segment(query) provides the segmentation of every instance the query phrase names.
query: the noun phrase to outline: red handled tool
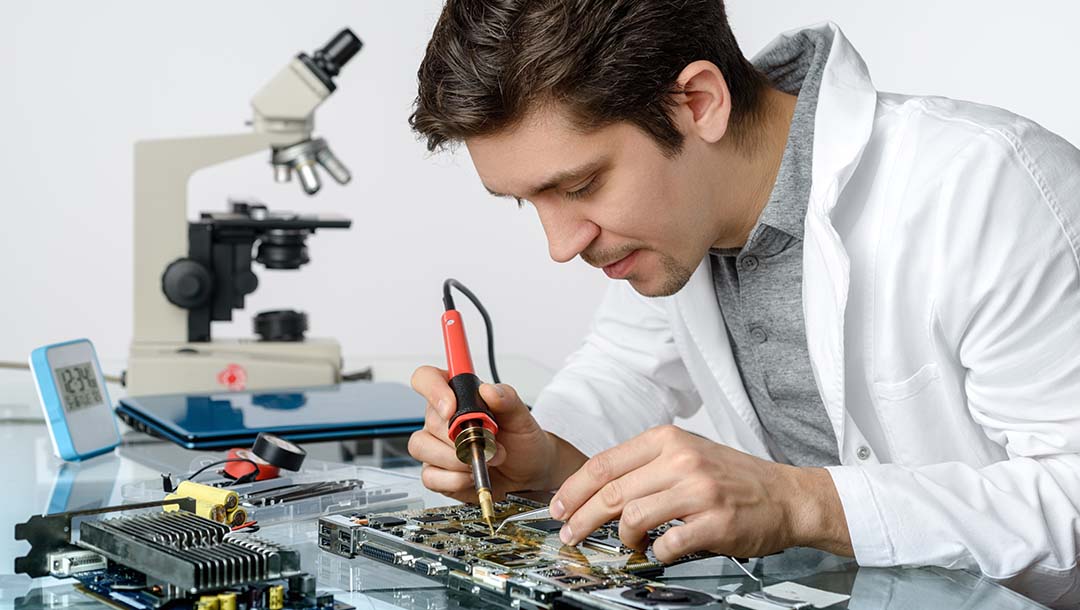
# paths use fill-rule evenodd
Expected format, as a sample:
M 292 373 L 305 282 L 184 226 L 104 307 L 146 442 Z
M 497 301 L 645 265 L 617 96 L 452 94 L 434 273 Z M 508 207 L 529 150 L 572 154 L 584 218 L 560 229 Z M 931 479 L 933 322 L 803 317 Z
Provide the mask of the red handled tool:
M 455 280 L 449 279 L 444 285 L 444 303 L 446 310 L 442 317 L 442 326 L 449 373 L 449 384 L 456 397 L 456 410 L 449 422 L 449 437 L 454 443 L 458 459 L 471 467 L 482 515 L 494 535 L 494 509 L 487 461 L 493 457 L 495 452 L 495 438 L 498 428 L 487 405 L 480 395 L 479 388 L 482 382 L 475 373 L 462 319 L 459 312 L 455 309 L 450 291 L 451 287 L 457 288 L 473 301 L 481 312 L 487 326 L 493 378 L 498 382 L 494 362 L 490 320 L 486 312 L 472 293 Z

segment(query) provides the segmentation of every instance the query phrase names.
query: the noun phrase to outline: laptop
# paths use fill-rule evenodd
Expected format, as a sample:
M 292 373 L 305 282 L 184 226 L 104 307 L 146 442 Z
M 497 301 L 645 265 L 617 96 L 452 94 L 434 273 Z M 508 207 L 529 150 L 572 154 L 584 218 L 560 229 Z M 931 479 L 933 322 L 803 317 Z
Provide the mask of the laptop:
M 294 442 L 313 442 L 365 437 L 405 435 L 423 427 L 426 402 L 404 383 L 357 381 L 330 386 L 212 394 L 139 396 L 121 398 L 115 410 L 117 416 L 134 429 L 167 439 L 189 449 L 216 449 L 251 445 L 260 432 L 268 432 Z

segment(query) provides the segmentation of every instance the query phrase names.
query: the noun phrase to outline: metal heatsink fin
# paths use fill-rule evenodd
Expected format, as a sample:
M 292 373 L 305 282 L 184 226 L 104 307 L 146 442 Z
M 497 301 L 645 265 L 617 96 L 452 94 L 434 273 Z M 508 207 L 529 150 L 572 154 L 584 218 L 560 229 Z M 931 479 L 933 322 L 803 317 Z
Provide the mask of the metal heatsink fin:
M 88 521 L 81 524 L 79 545 L 96 551 L 122 564 L 134 566 L 152 578 L 195 592 L 208 591 L 253 582 L 285 577 L 299 572 L 299 557 L 295 551 L 290 551 L 268 542 L 249 536 L 237 537 L 227 536 L 230 530 L 227 526 L 188 513 L 178 512 L 163 512 L 99 521 Z

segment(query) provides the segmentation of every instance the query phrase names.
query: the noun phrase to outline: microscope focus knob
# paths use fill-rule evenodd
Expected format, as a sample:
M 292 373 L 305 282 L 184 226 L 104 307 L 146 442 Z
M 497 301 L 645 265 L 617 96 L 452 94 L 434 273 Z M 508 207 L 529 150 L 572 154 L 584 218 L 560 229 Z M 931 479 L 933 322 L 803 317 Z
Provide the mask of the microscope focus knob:
M 193 309 L 207 304 L 212 296 L 213 288 L 213 279 L 211 273 L 201 264 L 191 259 L 183 258 L 170 263 L 162 277 L 162 289 L 168 301 L 177 306 L 186 309 Z

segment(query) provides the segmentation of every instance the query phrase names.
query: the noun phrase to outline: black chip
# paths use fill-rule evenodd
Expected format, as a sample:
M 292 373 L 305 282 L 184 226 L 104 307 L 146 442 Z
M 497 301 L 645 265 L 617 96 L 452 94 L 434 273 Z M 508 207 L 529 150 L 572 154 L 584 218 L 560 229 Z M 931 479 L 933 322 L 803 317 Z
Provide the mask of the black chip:
M 503 538 L 499 538 L 487 538 L 486 542 L 497 545 L 507 544 L 511 542 L 510 540 Z
M 525 558 L 519 555 L 512 553 L 505 553 L 486 557 L 487 560 L 504 566 L 511 567 L 525 560 Z
M 489 535 L 484 532 L 472 531 L 467 531 L 463 534 L 475 538 L 485 538 Z
M 446 528 L 440 528 L 439 532 L 440 531 L 446 534 L 456 534 L 461 532 L 462 530 L 458 528 L 454 527 L 448 527 Z
M 369 520 L 369 524 L 379 528 L 388 528 L 406 524 L 405 520 L 396 517 L 388 516 L 381 516 L 379 517 L 374 517 Z
M 546 520 L 541 520 L 523 523 L 519 526 L 546 533 L 554 533 L 559 531 L 565 523 L 554 519 L 544 519 Z
M 447 521 L 447 518 L 442 516 L 436 515 L 429 516 L 422 516 L 413 518 L 413 520 L 419 523 L 427 524 L 436 523 L 440 522 Z

